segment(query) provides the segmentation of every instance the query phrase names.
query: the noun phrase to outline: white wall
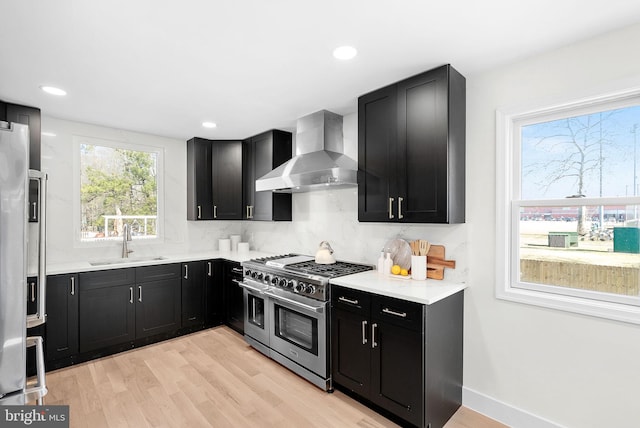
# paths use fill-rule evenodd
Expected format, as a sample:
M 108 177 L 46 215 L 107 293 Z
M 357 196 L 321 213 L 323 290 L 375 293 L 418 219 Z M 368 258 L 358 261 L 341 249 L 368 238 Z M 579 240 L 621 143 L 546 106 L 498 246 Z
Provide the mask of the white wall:
M 640 39 L 640 25 L 628 28 L 476 76 L 467 77 L 467 201 L 469 272 L 465 303 L 464 387 L 565 426 L 574 427 L 640 427 L 640 326 L 621 323 L 495 299 L 495 113 L 497 108 L 570 99 L 600 92 L 606 89 L 640 86 L 640 61 L 634 47 Z
M 73 140 L 74 135 L 108 140 L 158 148 L 163 151 L 164 165 L 164 233 L 162 242 L 152 243 L 133 241 L 129 246 L 134 252 L 131 256 L 182 254 L 186 252 L 197 252 L 217 249 L 217 239 L 241 232 L 241 222 L 187 222 L 186 217 L 186 145 L 184 141 L 57 119 L 45 116 L 42 120 L 42 130 L 55 133 L 55 137 L 42 136 L 42 170 L 49 174 L 48 225 L 47 258 L 49 263 L 61 263 L 77 260 L 92 260 L 106 258 L 118 258 L 121 254 L 121 242 L 93 245 L 79 244 L 74 238 L 78 233 L 73 224 L 74 210 L 80 206 L 74 199 L 79 197 L 74 190 L 74 180 L 79 180 L 78 165 L 74 164 L 74 152 L 77 148 Z

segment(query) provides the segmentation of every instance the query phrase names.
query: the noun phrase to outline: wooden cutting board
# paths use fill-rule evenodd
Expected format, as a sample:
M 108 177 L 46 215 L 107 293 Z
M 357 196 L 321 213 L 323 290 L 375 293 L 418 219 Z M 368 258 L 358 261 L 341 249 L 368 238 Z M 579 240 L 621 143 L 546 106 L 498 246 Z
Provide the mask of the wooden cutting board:
M 441 245 L 431 245 L 427 257 L 427 278 L 442 280 L 444 277 L 444 267 L 455 269 L 455 261 L 445 259 L 445 247 Z

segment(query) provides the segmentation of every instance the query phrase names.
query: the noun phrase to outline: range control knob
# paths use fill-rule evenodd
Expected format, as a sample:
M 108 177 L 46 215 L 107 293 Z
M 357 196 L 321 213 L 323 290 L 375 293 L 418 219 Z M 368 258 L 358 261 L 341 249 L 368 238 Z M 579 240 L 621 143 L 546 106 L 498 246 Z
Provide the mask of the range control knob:
M 278 286 L 282 287 L 286 287 L 287 283 L 287 281 L 285 279 L 281 278 L 278 281 Z
M 310 294 L 314 294 L 316 290 L 315 286 L 311 285 L 307 285 L 305 289 L 305 293 Z
M 269 276 L 268 274 L 264 276 L 264 281 L 267 283 L 269 283 L 271 278 L 270 279 L 270 274 Z
M 258 273 L 257 278 L 258 280 L 262 280 L 263 276 L 263 275 L 262 273 Z
M 252 271 L 248 269 L 246 270 L 245 271 L 245 276 L 249 277 L 250 275 L 251 277 Z
M 295 292 L 299 293 L 303 291 L 304 289 L 304 285 L 302 284 L 297 284 L 294 289 Z
M 296 283 L 292 280 L 289 280 L 287 283 L 287 288 L 293 288 L 295 284 Z
M 278 284 L 278 279 L 275 275 L 271 280 L 271 284 L 275 286 L 276 285 Z
M 258 277 L 258 272 L 252 272 L 251 275 L 251 277 L 255 279 L 256 278 Z

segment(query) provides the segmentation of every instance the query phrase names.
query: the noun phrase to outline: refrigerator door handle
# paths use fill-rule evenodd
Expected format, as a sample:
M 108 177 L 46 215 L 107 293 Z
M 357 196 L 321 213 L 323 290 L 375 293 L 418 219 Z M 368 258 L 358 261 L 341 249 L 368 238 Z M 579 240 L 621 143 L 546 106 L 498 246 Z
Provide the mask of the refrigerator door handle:
M 29 179 L 38 181 L 38 202 L 40 214 L 38 224 L 39 231 L 38 248 L 38 269 L 37 278 L 38 290 L 37 294 L 38 298 L 36 314 L 27 316 L 27 328 L 34 327 L 45 323 L 46 319 L 46 210 L 47 188 L 47 182 L 48 178 L 47 174 L 36 170 L 28 170 Z
M 35 385 L 24 389 L 25 401 L 26 402 L 37 400 L 38 405 L 43 405 L 43 398 L 47 393 L 45 370 L 43 346 L 43 342 L 42 337 L 38 336 L 26 337 L 27 347 L 36 346 L 36 375 L 37 381 Z

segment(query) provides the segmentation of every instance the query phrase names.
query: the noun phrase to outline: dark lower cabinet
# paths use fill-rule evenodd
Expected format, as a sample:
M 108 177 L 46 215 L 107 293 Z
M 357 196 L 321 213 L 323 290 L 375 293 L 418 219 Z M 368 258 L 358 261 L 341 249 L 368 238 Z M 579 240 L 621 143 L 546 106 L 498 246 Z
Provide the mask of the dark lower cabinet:
M 411 425 L 431 428 L 442 427 L 458 408 L 461 403 L 462 369 L 462 324 L 463 292 L 458 293 L 431 305 L 425 305 L 332 285 L 332 374 L 334 383 L 338 388 L 345 389 L 389 414 Z
M 209 327 L 219 325 L 223 323 L 224 316 L 223 287 L 223 270 L 224 262 L 220 260 L 208 260 L 204 262 L 205 268 L 204 278 L 205 322 L 205 326 Z
M 243 290 L 236 281 L 241 281 L 243 271 L 240 263 L 228 261 L 224 261 L 224 283 L 223 287 L 224 293 L 225 319 L 225 324 L 241 334 L 244 334 L 244 313 Z
M 181 288 L 179 264 L 170 264 L 137 268 L 119 269 L 84 273 L 80 273 L 80 352 L 86 352 L 117 345 L 158 334 L 170 332 L 180 328 Z
M 204 297 L 205 275 L 205 262 L 199 261 L 182 263 L 181 270 L 182 268 L 182 327 L 190 327 L 204 324 L 205 320 L 205 301 Z
M 79 324 L 78 313 L 79 304 L 78 283 L 78 274 L 47 275 L 47 287 L 46 300 L 47 316 L 45 326 L 45 338 L 44 343 L 47 362 L 70 357 L 78 353 L 79 349 L 79 333 L 78 328 Z

